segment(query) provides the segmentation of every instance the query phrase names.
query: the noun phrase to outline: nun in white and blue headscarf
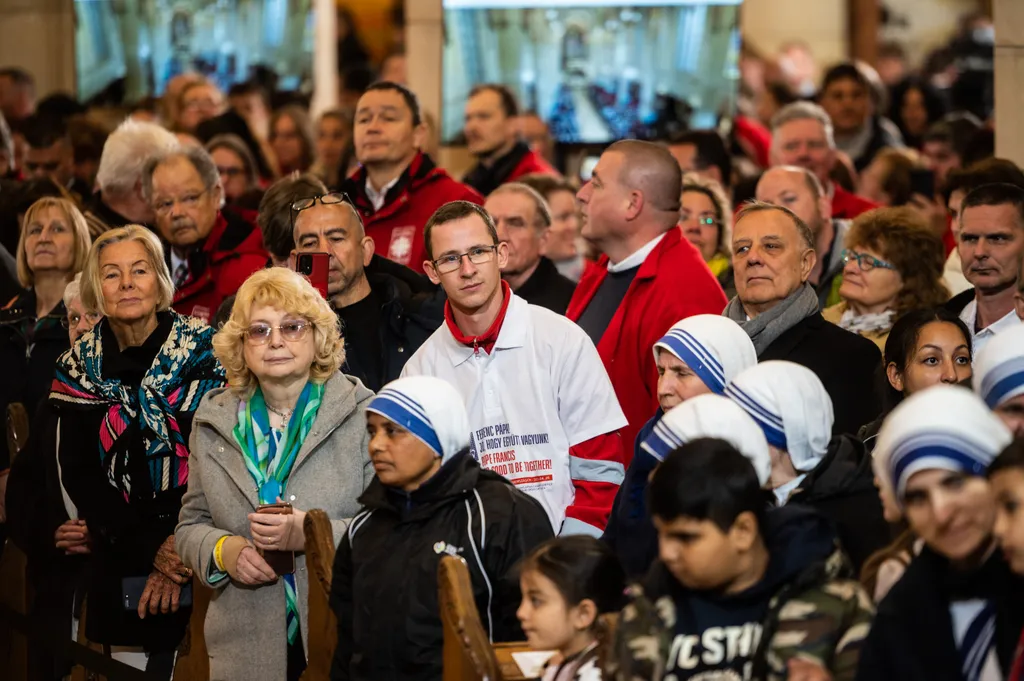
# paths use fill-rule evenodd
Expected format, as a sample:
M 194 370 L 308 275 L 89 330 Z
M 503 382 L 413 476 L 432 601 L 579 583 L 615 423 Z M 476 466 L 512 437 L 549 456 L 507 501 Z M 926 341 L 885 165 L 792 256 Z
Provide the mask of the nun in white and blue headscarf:
M 743 372 L 728 385 L 724 393 L 732 399 L 760 425 L 773 451 L 772 486 L 780 504 L 784 504 L 808 474 L 820 464 L 826 455 L 834 422 L 832 402 L 821 381 L 813 371 L 795 363 L 786 361 L 767 361 Z
M 771 466 L 768 444 L 758 424 L 733 402 L 722 395 L 706 394 L 693 397 L 666 412 L 640 446 L 643 455 L 659 463 L 671 452 L 689 442 L 701 438 L 716 438 L 728 442 L 750 461 L 762 486 L 768 481 Z M 624 528 L 612 546 L 629 576 L 640 576 L 646 573 L 657 556 L 657 534 L 647 510 L 644 494 L 647 480 L 645 478 L 639 500 L 629 507 L 634 515 L 625 517 L 622 513 L 616 518 Z
M 397 425 L 428 447 L 435 454 L 430 467 L 439 467 L 470 446 L 470 430 L 467 413 L 461 396 L 456 389 L 444 380 L 428 376 L 417 376 L 398 379 L 384 386 L 366 408 L 366 412 L 378 414 Z M 381 481 L 387 484 L 386 477 Z
M 889 543 L 890 533 L 873 480 L 870 459 L 861 442 L 847 435 L 832 437 L 834 416 L 831 398 L 815 373 L 804 366 L 785 361 L 765 361 L 740 374 L 726 389 L 726 395 L 731 398 L 760 425 L 772 450 L 772 473 L 769 487 L 773 490 L 778 504 L 798 503 L 813 507 L 832 522 L 844 550 L 858 569 L 871 554 Z
M 689 386 L 700 393 L 721 394 L 730 380 L 743 370 L 757 363 L 753 342 L 737 323 L 719 315 L 695 315 L 676 323 L 652 348 L 656 362 L 664 365 L 664 354 L 684 363 L 696 378 Z M 636 574 L 631 571 L 630 556 L 639 555 L 640 549 L 634 550 L 633 545 L 638 536 L 642 545 L 646 547 L 648 534 L 655 532 L 646 511 L 645 492 L 650 474 L 659 461 L 641 446 L 668 409 L 677 406 L 686 397 L 669 388 L 665 378 L 660 378 L 658 393 L 660 406 L 654 415 L 641 429 L 635 441 L 624 445 L 633 447 L 633 456 L 615 500 L 603 538 L 623 560 L 629 574 Z
M 771 470 L 768 442 L 762 430 L 754 420 L 732 400 L 720 395 L 699 395 L 669 410 L 654 428 L 650 436 L 640 446 L 659 461 L 663 461 L 670 452 L 693 440 L 701 438 L 714 438 L 724 440 L 733 446 L 751 462 L 762 486 L 768 483 Z
M 490 641 L 509 641 L 522 636 L 515 614 L 520 605 L 518 565 L 533 549 L 555 535 L 544 507 L 497 472 L 483 469 L 470 452 L 470 429 L 464 402 L 455 388 L 437 377 L 403 377 L 384 386 L 367 407 L 370 456 L 378 473 L 359 499 L 363 510 L 348 523 L 336 552 L 330 603 L 338 619 L 339 639 L 346 641 L 335 654 L 335 664 L 358 678 L 442 678 L 442 648 L 435 643 L 443 638 L 438 596 L 438 569 L 447 555 L 464 560 L 473 601 Z M 415 632 L 398 646 L 381 632 Z
M 959 386 L 938 386 L 910 395 L 885 418 L 873 454 L 877 477 L 903 507 L 911 530 L 921 538 L 925 545 L 881 604 L 869 635 L 861 649 L 858 678 L 953 679 L 976 681 L 1005 678 L 1013 659 L 1014 645 L 1024 624 L 1024 591 L 1019 578 L 1013 575 L 993 536 L 996 503 L 985 476 L 987 467 L 1012 438 L 1011 433 L 978 396 Z M 930 479 L 917 476 L 935 471 L 950 471 L 959 477 L 939 476 Z
M 1024 325 L 1018 325 L 999 334 L 989 341 L 977 355 L 974 362 L 973 384 L 975 393 L 986 403 L 1017 437 L 1024 436 Z

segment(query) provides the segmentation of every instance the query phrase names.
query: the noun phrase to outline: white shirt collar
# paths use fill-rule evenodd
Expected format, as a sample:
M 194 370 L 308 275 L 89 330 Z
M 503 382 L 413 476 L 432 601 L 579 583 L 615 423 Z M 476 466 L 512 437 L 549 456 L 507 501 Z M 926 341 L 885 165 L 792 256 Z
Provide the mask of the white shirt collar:
M 775 494 L 779 507 L 785 504 L 790 496 L 797 488 L 800 484 L 806 478 L 806 474 L 801 474 L 792 480 L 772 490 Z
M 383 206 L 388 193 L 398 182 L 401 177 L 400 175 L 383 186 L 379 192 L 373 186 L 368 176 L 365 182 L 365 188 L 367 196 L 374 208 L 375 212 L 380 210 Z
M 663 233 L 649 242 L 641 248 L 629 256 L 618 263 L 613 264 L 609 261 L 607 268 L 608 272 L 613 273 L 623 272 L 632 269 L 641 265 L 666 235 Z
M 170 271 L 173 280 L 178 267 L 184 263 L 187 268 L 188 263 L 187 258 L 182 258 L 178 256 L 175 250 L 171 247 L 170 254 L 171 264 Z
M 977 302 L 975 298 L 967 304 L 959 315 L 961 320 L 965 323 L 972 335 L 973 345 L 973 353 L 976 357 L 981 347 L 992 337 L 1021 323 L 1015 309 L 1011 309 L 1006 315 L 983 329 L 975 331 L 977 315 Z

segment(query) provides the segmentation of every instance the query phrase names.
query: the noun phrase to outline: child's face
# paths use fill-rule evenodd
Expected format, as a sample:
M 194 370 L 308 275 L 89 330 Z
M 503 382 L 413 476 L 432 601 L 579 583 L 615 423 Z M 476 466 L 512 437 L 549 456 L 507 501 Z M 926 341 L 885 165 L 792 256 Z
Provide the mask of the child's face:
M 594 616 L 584 604 L 590 604 L 588 600 L 574 607 L 569 607 L 558 589 L 552 581 L 535 570 L 527 570 L 522 573 L 520 579 L 522 598 L 517 615 L 530 647 L 536 650 L 564 650 L 570 647 L 582 633 L 588 630 L 593 623 Z
M 1024 513 L 1021 508 L 1024 503 L 1024 470 L 1017 468 L 1010 468 L 999 471 L 991 477 L 991 481 L 996 500 L 996 518 L 994 532 L 1011 567 L 1017 574 L 1024 574 Z
M 678 517 L 669 522 L 655 515 L 653 519 L 658 532 L 659 546 L 659 557 L 676 580 L 689 589 L 698 590 L 715 590 L 727 585 L 733 578 L 738 557 L 737 538 L 732 528 L 729 532 L 724 532 L 710 520 L 697 520 L 685 517 Z

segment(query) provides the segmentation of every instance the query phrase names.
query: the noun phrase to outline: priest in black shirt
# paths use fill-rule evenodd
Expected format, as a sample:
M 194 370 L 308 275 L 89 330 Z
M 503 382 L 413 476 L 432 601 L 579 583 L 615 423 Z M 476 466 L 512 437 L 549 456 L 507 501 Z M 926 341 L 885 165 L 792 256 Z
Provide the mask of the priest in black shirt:
M 499 240 L 508 245 L 508 263 L 502 271 L 502 277 L 516 294 L 531 304 L 540 306 L 564 315 L 575 289 L 575 283 L 559 273 L 554 263 L 543 255 L 552 221 L 550 210 L 545 199 L 534 189 L 522 183 L 508 183 L 494 190 L 486 199 L 484 207 L 495 223 Z
M 297 252 L 325 252 L 331 254 L 328 284 L 329 301 L 341 320 L 346 353 L 344 372 L 360 379 L 367 387 L 376 392 L 385 384 L 399 377 L 406 361 L 443 321 L 443 308 L 436 295 L 414 291 L 407 277 L 400 277 L 382 268 L 367 269 L 373 259 L 374 241 L 366 235 L 361 218 L 343 194 L 334 193 L 298 200 L 293 204 L 295 244 Z M 299 211 L 294 208 L 310 203 Z

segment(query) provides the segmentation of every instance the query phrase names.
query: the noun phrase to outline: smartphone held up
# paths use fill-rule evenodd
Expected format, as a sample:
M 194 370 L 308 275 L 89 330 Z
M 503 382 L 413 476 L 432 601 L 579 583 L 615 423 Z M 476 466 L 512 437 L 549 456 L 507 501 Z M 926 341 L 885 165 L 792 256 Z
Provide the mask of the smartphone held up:
M 321 252 L 313 252 L 311 253 L 296 253 L 294 261 L 295 271 L 309 280 L 313 287 L 317 289 L 324 299 L 328 299 L 328 290 L 329 262 L 330 254 Z

